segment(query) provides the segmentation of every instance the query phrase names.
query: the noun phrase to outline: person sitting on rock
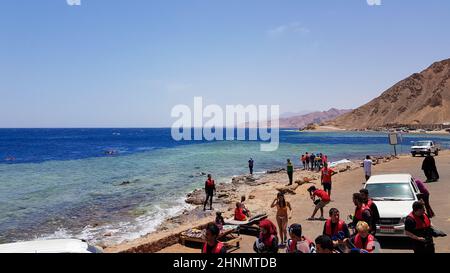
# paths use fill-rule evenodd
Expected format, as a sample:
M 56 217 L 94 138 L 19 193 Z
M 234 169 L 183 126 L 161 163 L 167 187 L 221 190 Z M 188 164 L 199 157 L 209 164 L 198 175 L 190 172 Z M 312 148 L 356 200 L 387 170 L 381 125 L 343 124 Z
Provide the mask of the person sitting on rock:
M 223 227 L 225 224 L 224 218 L 222 217 L 222 213 L 220 212 L 216 212 L 216 216 L 215 223 L 219 228 L 221 231 L 223 228 Z
M 240 202 L 236 202 L 236 206 L 234 215 L 234 219 L 238 221 L 246 221 L 247 217 L 244 213 L 243 211 L 242 204 Z
M 250 218 L 251 217 L 251 213 L 249 209 L 246 207 L 245 203 L 246 199 L 245 195 L 242 195 L 241 198 L 241 204 L 243 211 L 243 212 L 246 216 Z

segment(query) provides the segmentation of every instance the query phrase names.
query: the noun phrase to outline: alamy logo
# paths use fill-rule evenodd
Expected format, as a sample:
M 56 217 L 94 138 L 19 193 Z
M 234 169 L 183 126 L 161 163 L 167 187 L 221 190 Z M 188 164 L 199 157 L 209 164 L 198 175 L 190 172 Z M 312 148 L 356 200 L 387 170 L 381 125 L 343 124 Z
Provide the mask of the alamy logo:
M 66 0 L 67 4 L 71 6 L 80 6 L 81 4 L 81 0 Z
M 371 6 L 380 6 L 382 1 L 380 0 L 367 0 L 367 4 Z
M 225 111 L 218 105 L 209 105 L 203 106 L 203 97 L 194 97 L 194 105 L 193 109 L 186 105 L 177 105 L 172 108 L 171 116 L 178 119 L 172 124 L 171 131 L 172 138 L 177 141 L 186 140 L 205 140 L 209 141 L 218 140 L 260 140 L 264 142 L 260 144 L 260 151 L 274 151 L 278 149 L 279 143 L 279 105 L 257 105 L 249 105 L 245 106 L 241 105 L 226 105 Z M 248 139 L 246 134 L 248 131 Z

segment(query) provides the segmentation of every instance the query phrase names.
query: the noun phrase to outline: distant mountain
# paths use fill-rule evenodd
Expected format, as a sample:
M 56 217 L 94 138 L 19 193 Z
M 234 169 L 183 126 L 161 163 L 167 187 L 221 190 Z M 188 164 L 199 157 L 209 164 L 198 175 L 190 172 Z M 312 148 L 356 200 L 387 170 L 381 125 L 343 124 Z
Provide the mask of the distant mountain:
M 350 112 L 351 110 L 346 109 L 342 110 L 332 108 L 327 111 L 320 111 L 312 112 L 307 114 L 288 117 L 279 119 L 279 128 L 293 128 L 297 129 L 306 127 L 309 123 L 316 123 L 318 124 L 335 118 L 343 114 Z M 245 127 L 255 128 L 257 124 L 255 122 L 245 123 Z M 268 122 L 268 126 L 270 126 L 272 122 Z
M 438 124 L 450 122 L 450 58 L 433 64 L 422 72 L 416 73 L 405 79 L 399 82 L 368 103 L 344 115 L 342 115 L 331 121 L 327 122 L 328 125 L 346 129 L 373 129 L 377 127 L 383 127 L 398 124 Z

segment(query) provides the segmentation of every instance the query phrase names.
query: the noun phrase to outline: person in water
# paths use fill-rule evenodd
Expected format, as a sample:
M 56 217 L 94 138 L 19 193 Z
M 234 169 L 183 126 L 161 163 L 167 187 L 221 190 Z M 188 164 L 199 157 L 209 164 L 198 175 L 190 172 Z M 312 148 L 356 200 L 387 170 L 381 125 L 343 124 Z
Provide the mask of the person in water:
M 275 226 L 270 220 L 266 219 L 261 221 L 259 225 L 260 229 L 260 233 L 254 244 L 253 248 L 256 253 L 278 253 L 279 248 L 278 245 L 277 231 Z
M 208 177 L 206 181 L 205 182 L 205 190 L 206 198 L 204 204 L 204 211 L 206 210 L 206 206 L 209 199 L 210 205 L 210 210 L 212 210 L 212 208 L 213 196 L 216 191 L 214 179 L 213 181 L 211 174 L 208 174 L 207 177 Z
M 226 248 L 224 244 L 217 239 L 220 232 L 219 226 L 218 228 L 216 224 L 212 223 L 208 224 L 208 225 L 206 229 L 206 241 L 203 246 L 202 251 L 202 253 L 207 254 L 225 254 L 226 252 Z
M 279 192 L 276 199 L 272 202 L 271 207 L 272 208 L 276 207 L 277 208 L 277 212 L 276 217 L 281 241 L 280 243 L 284 246 L 287 239 L 287 235 L 288 215 L 288 208 L 291 212 L 292 210 L 290 203 L 285 200 L 285 197 L 283 193 Z
M 422 170 L 423 170 L 428 182 L 435 182 L 439 180 L 439 174 L 437 170 L 435 161 L 434 157 L 429 154 L 424 158 L 422 165 Z

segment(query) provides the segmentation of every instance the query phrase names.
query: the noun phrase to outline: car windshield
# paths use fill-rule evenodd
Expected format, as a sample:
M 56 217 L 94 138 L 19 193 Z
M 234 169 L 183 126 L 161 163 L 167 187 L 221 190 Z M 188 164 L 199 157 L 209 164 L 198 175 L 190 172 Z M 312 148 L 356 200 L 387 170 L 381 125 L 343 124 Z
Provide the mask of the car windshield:
M 379 184 L 367 184 L 367 188 L 372 199 L 377 200 L 401 201 L 406 200 L 414 200 L 414 195 L 408 183 L 381 183 Z
M 414 146 L 426 146 L 430 145 L 430 142 L 428 141 L 418 141 L 414 143 Z

